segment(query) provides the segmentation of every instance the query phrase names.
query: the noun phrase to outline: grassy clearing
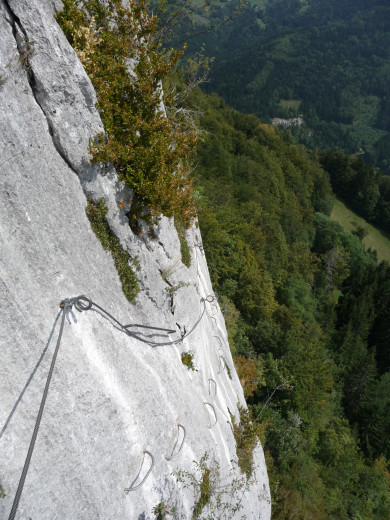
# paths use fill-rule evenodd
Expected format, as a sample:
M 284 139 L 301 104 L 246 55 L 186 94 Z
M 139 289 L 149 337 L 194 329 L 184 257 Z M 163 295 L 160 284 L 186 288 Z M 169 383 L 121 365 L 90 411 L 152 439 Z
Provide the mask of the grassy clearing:
M 352 211 L 345 206 L 341 201 L 336 199 L 330 218 L 336 221 L 346 230 L 351 232 L 356 230 L 359 225 L 364 229 L 367 234 L 363 240 L 366 249 L 370 248 L 377 251 L 378 259 L 380 261 L 385 260 L 390 263 L 390 236 L 379 230 L 367 222 L 362 218 L 358 216 Z
M 280 104 L 283 108 L 288 109 L 299 110 L 300 106 L 302 102 L 301 100 L 289 100 L 281 99 L 280 102 Z

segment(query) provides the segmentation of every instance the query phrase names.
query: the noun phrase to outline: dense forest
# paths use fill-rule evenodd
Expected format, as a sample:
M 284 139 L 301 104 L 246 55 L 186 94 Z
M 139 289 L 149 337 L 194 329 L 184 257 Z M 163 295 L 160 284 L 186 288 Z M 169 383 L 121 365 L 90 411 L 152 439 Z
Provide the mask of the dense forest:
M 215 290 L 219 294 L 235 362 L 254 420 L 261 428 L 273 498 L 273 519 L 388 519 L 390 508 L 389 440 L 390 430 L 390 266 L 385 263 L 378 264 L 374 253 L 365 252 L 359 237 L 348 233 L 329 217 L 333 196 L 328 174 L 313 154 L 293 142 L 291 134 L 263 124 L 254 116 L 243 115 L 230 108 L 217 96 L 207 96 L 198 90 L 191 101 L 202 108 L 201 125 L 205 133 L 198 149 L 196 183 L 199 217 L 206 255 Z
M 248 6 L 229 23 L 217 25 L 234 10 L 234 2 L 217 2 L 207 15 L 192 16 L 181 27 L 177 40 L 188 37 L 191 51 L 204 46 L 206 54 L 215 58 L 206 91 L 218 93 L 232 106 L 243 112 L 256 114 L 264 123 L 275 117 L 289 118 L 302 114 L 305 122 L 304 126 L 293 130 L 296 140 L 310 147 L 342 149 L 349 154 L 358 153 L 390 174 L 390 6 L 386 0 L 249 0 Z M 190 37 L 213 24 L 218 27 L 193 39 Z
M 227 106 L 219 96 L 205 94 L 195 86 L 196 59 L 189 59 L 189 82 L 180 88 L 185 73 L 171 71 L 181 54 L 162 50 L 158 36 L 164 32 L 164 24 L 158 28 L 154 17 L 147 18 L 144 2 L 133 3 L 131 13 L 117 0 L 103 4 L 98 0 L 64 0 L 64 9 L 57 17 L 84 64 L 97 91 L 98 102 L 106 132 L 92 143 L 93 161 L 112 161 L 121 177 L 135 192 L 139 212 L 129 217 L 134 228 L 138 219 L 148 220 L 150 232 L 161 214 L 173 216 L 183 231 L 193 222 L 196 204 L 209 270 L 226 320 L 230 345 L 254 424 L 265 449 L 273 502 L 273 519 L 389 520 L 390 515 L 390 265 L 377 262 L 375 252 L 365 251 L 359 234 L 350 234 L 329 218 L 336 191 L 369 220 L 387 226 L 390 208 L 390 186 L 371 166 L 338 152 L 312 152 L 294 142 L 292 134 L 260 122 L 256 115 L 244 115 Z M 379 132 L 369 143 L 374 151 L 378 138 L 386 138 L 390 122 L 385 120 L 389 71 L 388 8 L 379 0 L 278 1 L 256 3 L 229 25 L 218 25 L 235 6 L 221 1 L 207 16 L 216 20 L 215 32 L 202 34 L 228 59 L 229 71 L 215 68 L 225 80 L 224 94 L 237 104 L 248 101 L 248 91 L 259 108 L 241 107 L 265 116 L 293 114 L 299 107 L 281 101 L 297 101 L 314 131 L 311 137 L 321 139 L 321 149 L 333 141 L 326 128 L 354 127 L 355 102 L 382 104 L 381 110 L 371 111 L 370 120 L 363 133 L 366 140 L 369 127 Z M 299 75 L 295 60 L 298 42 L 306 51 L 298 56 L 305 68 L 299 90 L 289 92 L 291 75 Z M 195 31 L 209 19 L 194 16 L 182 32 Z M 348 30 L 350 19 L 361 24 L 358 42 Z M 275 52 L 281 61 L 276 68 L 271 61 L 264 61 L 265 72 L 257 65 Z M 128 76 L 128 61 L 137 58 L 136 79 Z M 162 117 L 159 86 L 162 79 L 167 119 Z M 196 170 L 191 170 L 189 157 L 197 139 Z M 355 45 L 358 67 L 351 68 L 350 45 Z M 253 41 L 252 51 L 245 56 L 240 45 Z M 257 83 L 244 74 L 246 69 L 259 76 Z M 184 100 L 192 88 L 184 108 L 176 100 Z M 364 39 L 366 27 L 376 28 Z M 342 75 L 351 82 L 336 83 Z M 345 46 L 345 54 L 340 54 L 338 43 Z M 334 103 L 329 102 L 329 92 L 334 93 Z

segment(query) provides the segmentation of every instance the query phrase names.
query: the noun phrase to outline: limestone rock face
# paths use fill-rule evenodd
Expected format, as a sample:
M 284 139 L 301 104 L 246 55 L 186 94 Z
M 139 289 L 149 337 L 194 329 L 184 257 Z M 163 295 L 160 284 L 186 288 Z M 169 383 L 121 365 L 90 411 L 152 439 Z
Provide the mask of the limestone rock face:
M 0 185 L 0 348 L 0 482 L 9 495 L 0 501 L 0 518 L 8 517 L 26 455 L 59 330 L 59 303 L 65 298 L 85 294 L 108 311 L 122 323 L 139 323 L 174 329 L 175 334 L 152 333 L 151 341 L 173 341 L 190 329 L 206 309 L 196 329 L 180 343 L 155 348 L 126 334 L 96 308 L 80 313 L 74 308 L 67 312 L 63 336 L 38 438 L 16 518 L 38 520 L 112 520 L 153 519 L 152 508 L 161 501 L 177 507 L 176 518 L 191 519 L 194 500 L 192 491 L 184 489 L 172 474 L 179 470 L 192 471 L 193 460 L 199 460 L 206 451 L 219 463 L 225 478 L 236 455 L 230 413 L 238 417 L 237 403 L 245 404 L 242 390 L 231 359 L 223 316 L 217 303 L 200 301 L 213 293 L 199 231 L 195 225 L 186 235 L 191 249 L 191 267 L 182 265 L 178 237 L 172 221 L 163 217 L 153 238 L 133 235 L 126 214 L 133 194 L 117 180 L 115 172 L 89 163 L 89 139 L 103 129 L 95 104 L 95 93 L 83 68 L 52 15 L 61 2 L 46 0 L 0 0 Z M 129 254 L 139 262 L 138 280 L 141 289 L 134 306 L 125 299 L 111 254 L 103 249 L 85 214 L 87 196 L 107 199 L 109 224 Z M 263 453 L 260 444 L 255 451 L 256 478 L 242 496 L 243 509 L 233 518 L 270 519 L 270 495 Z M 182 352 L 193 352 L 196 371 L 189 371 L 181 362 Z M 141 469 L 138 484 L 152 465 L 152 469 L 141 488 L 125 493 Z M 167 289 L 182 282 L 183 286 L 171 295 Z M 231 379 L 222 359 L 230 367 Z

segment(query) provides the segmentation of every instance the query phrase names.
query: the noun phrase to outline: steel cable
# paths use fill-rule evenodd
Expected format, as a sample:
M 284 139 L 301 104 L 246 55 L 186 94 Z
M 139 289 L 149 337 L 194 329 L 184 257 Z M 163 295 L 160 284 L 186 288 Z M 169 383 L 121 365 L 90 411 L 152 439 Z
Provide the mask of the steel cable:
M 62 308 L 62 316 L 59 334 L 54 352 L 45 386 L 32 436 L 22 472 L 11 510 L 9 517 L 9 520 L 14 520 L 19 504 L 20 499 L 22 494 L 25 481 L 31 460 L 43 413 L 56 360 L 63 332 L 66 311 L 68 306 L 66 302 Z
M 74 306 L 79 312 L 90 310 L 93 306 L 97 308 L 105 314 L 118 325 L 125 333 L 134 338 L 153 347 L 173 345 L 179 343 L 193 332 L 201 320 L 206 310 L 206 301 L 213 302 L 215 297 L 211 295 L 200 299 L 203 304 L 203 309 L 198 319 L 189 331 L 177 340 L 159 343 L 150 341 L 140 337 L 134 332 L 127 330 L 131 327 L 137 327 L 154 330 L 158 330 L 170 333 L 176 332 L 175 330 L 140 324 L 133 324 L 123 325 L 105 309 L 84 295 L 66 299 L 59 304 L 62 311 L 60 329 L 42 397 L 29 447 L 17 489 L 8 520 L 14 520 L 18 509 L 26 478 L 29 468 L 37 437 L 54 369 L 63 333 L 66 312 Z M 152 468 L 150 469 L 140 485 L 135 488 L 130 487 L 128 490 L 133 490 L 142 485 Z M 152 458 L 152 467 L 154 463 L 153 456 L 148 452 L 144 452 L 149 454 Z
M 154 342 L 139 336 L 136 332 L 127 330 L 132 327 L 139 327 L 147 329 L 164 331 L 168 333 L 172 333 L 176 332 L 175 330 L 156 327 L 147 325 L 133 324 L 124 325 L 121 323 L 106 310 L 85 296 L 72 299 L 75 300 L 82 298 L 89 301 L 91 305 L 88 309 L 92 306 L 96 307 L 112 319 L 116 323 L 117 323 L 124 332 L 130 336 L 153 347 L 174 345 L 180 343 L 194 331 L 200 322 L 206 310 L 206 302 L 210 303 L 217 299 L 214 295 L 209 295 L 205 298 L 201 298 L 201 303 L 203 303 L 203 308 L 199 317 L 191 329 L 178 339 L 176 340 L 164 342 Z M 78 310 L 78 307 L 75 305 Z

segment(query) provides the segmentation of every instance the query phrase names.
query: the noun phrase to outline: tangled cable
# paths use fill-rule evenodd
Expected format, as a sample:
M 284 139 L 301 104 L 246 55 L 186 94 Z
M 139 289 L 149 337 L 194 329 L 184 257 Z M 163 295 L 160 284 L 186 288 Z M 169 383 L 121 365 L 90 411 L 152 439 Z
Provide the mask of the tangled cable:
M 128 329 L 137 327 L 146 329 L 163 331 L 169 333 L 175 333 L 175 330 L 140 324 L 132 324 L 124 325 L 114 317 L 105 309 L 84 295 L 82 295 L 77 297 L 68 299 L 61 302 L 61 307 L 64 303 L 69 307 L 73 306 L 80 312 L 91 309 L 92 307 L 96 307 L 105 314 L 121 328 L 125 333 L 134 338 L 153 347 L 174 345 L 180 343 L 194 331 L 200 322 L 206 310 L 206 302 L 210 303 L 217 301 L 218 297 L 214 295 L 209 295 L 205 298 L 201 297 L 200 301 L 203 305 L 203 308 L 198 319 L 189 331 L 176 340 L 164 342 L 155 342 L 144 338 L 135 332 Z
M 60 304 L 62 311 L 60 329 L 48 374 L 40 405 L 25 462 L 8 520 L 14 520 L 17 512 L 25 481 L 29 468 L 36 441 L 53 373 L 63 333 L 65 319 L 66 313 L 74 307 L 77 311 L 81 312 L 89 310 L 93 307 L 95 307 L 105 314 L 123 330 L 128 335 L 136 339 L 153 347 L 173 345 L 179 343 L 193 332 L 201 320 L 206 310 L 206 301 L 210 303 L 217 299 L 217 296 L 210 295 L 205 298 L 201 298 L 201 303 L 203 303 L 203 309 L 198 319 L 190 330 L 179 339 L 167 342 L 153 342 L 141 337 L 135 332 L 128 330 L 134 327 L 166 332 L 167 334 L 176 332 L 175 330 L 140 324 L 133 324 L 123 325 L 113 316 L 109 312 L 85 295 L 81 295 L 76 297 L 64 299 Z M 137 488 L 144 482 L 151 470 L 150 470 Z M 152 455 L 147 452 L 152 458 L 152 466 L 154 462 Z M 135 480 L 129 490 L 137 489 L 132 487 Z

